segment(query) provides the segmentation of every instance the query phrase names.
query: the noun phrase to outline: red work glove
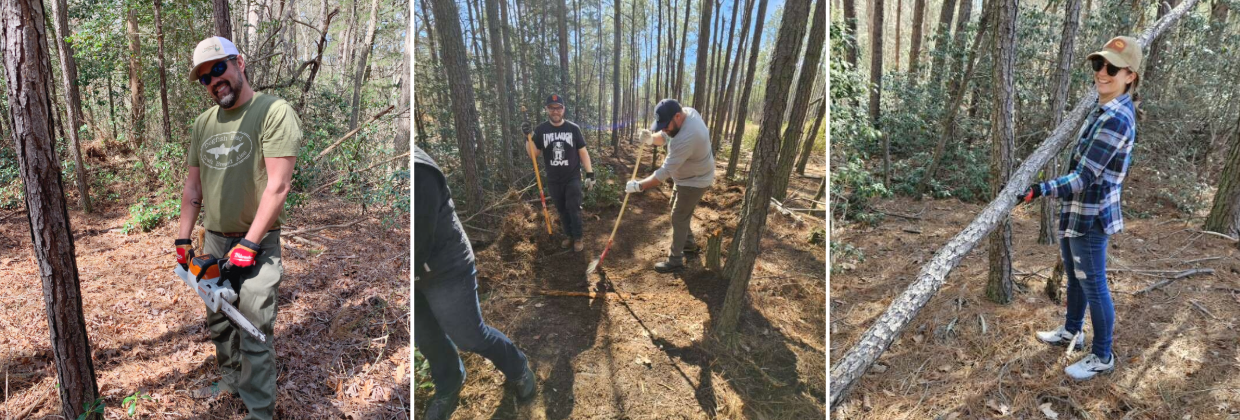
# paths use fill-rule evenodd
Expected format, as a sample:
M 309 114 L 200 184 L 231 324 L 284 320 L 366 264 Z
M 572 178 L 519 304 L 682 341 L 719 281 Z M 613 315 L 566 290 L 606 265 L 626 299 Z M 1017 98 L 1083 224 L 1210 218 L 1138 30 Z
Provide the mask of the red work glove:
M 244 268 L 254 266 L 260 250 L 260 246 L 246 239 L 242 239 L 239 243 L 230 250 L 228 254 L 228 262 L 235 267 Z
M 192 243 L 190 239 L 178 239 L 174 241 L 177 263 L 184 269 L 188 270 L 188 263 L 193 257 Z

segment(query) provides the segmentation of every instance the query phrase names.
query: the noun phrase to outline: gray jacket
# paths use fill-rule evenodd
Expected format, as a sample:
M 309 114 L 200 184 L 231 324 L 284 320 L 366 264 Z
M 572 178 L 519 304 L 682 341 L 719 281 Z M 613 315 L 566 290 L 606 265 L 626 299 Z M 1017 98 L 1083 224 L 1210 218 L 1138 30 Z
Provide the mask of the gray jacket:
M 671 138 L 667 145 L 668 151 L 662 166 L 654 172 L 654 176 L 663 183 L 669 178 L 673 179 L 678 186 L 708 188 L 712 186 L 715 173 L 715 163 L 708 130 L 700 114 L 693 108 L 683 107 L 682 111 L 685 115 L 685 121 L 677 135 Z

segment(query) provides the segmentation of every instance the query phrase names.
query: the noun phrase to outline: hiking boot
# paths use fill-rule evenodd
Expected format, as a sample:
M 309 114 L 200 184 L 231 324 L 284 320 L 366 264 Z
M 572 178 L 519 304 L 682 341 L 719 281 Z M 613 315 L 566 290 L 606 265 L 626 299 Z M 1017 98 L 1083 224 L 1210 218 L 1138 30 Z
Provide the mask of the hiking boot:
M 566 249 L 570 247 L 573 243 L 573 242 L 572 238 L 564 238 L 560 244 L 561 249 Z
M 1035 334 L 1039 340 L 1045 343 L 1058 346 L 1067 346 L 1073 339 L 1073 334 L 1068 332 L 1064 325 L 1060 325 L 1055 330 L 1049 331 L 1039 331 Z M 1080 350 L 1084 348 L 1084 334 L 1081 334 L 1076 340 L 1074 344 L 1074 350 Z
M 536 377 L 527 363 L 521 376 L 514 381 L 508 381 L 506 385 L 514 390 L 517 396 L 518 402 L 527 402 L 534 396 L 537 384 Z
M 686 254 L 698 254 L 700 251 L 700 247 L 696 245 L 697 244 L 691 241 L 688 241 L 683 248 L 683 252 Z
M 654 264 L 654 270 L 659 273 L 670 273 L 680 271 L 685 267 L 682 261 L 682 257 L 669 257 L 667 261 Z
M 579 252 L 583 251 L 584 247 L 584 243 L 582 240 L 578 239 L 573 241 L 573 248 L 574 252 Z
M 459 394 L 463 384 L 462 380 L 462 384 L 450 390 L 436 390 L 428 404 L 425 416 L 426 420 L 445 420 L 450 419 L 452 415 L 457 408 L 459 401 Z
M 1115 367 L 1114 354 L 1110 355 L 1109 360 L 1104 362 L 1101 358 L 1094 354 L 1090 353 L 1079 361 L 1065 368 L 1065 373 L 1069 376 L 1078 381 L 1087 380 L 1101 373 L 1107 373 L 1113 371 Z
M 221 387 L 218 382 L 214 382 L 209 385 L 190 391 L 189 396 L 195 399 L 214 399 L 226 393 L 236 395 L 236 394 L 226 387 Z

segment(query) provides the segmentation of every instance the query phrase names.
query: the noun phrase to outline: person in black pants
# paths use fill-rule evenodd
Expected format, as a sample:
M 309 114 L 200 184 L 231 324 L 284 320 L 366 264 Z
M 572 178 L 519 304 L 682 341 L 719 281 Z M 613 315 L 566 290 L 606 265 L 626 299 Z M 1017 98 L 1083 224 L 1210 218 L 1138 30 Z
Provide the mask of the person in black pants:
M 485 324 L 478 304 L 475 258 L 469 241 L 456 214 L 446 179 L 437 165 L 421 148 L 414 146 L 415 177 L 414 216 L 414 327 L 415 343 L 430 365 L 431 375 L 436 391 L 427 408 L 426 418 L 431 420 L 448 419 L 456 409 L 466 373 L 456 347 L 479 354 L 488 359 L 505 374 L 507 386 L 515 390 L 518 400 L 527 401 L 535 394 L 536 378 L 529 367 L 527 357 L 504 334 Z
M 582 187 L 586 190 L 592 189 L 595 182 L 590 157 L 586 147 L 585 139 L 578 125 L 564 119 L 565 102 L 562 96 L 553 94 L 546 101 L 546 109 L 549 120 L 532 129 L 531 144 L 527 144 L 527 150 L 533 157 L 544 156 L 543 167 L 547 176 L 543 178 L 559 215 L 566 237 L 561 244 L 561 248 L 567 248 L 571 245 L 575 252 L 583 251 L 581 205 L 583 196 Z M 526 134 L 531 134 L 529 123 L 524 123 L 521 130 Z M 585 168 L 585 181 L 580 180 L 579 168 Z

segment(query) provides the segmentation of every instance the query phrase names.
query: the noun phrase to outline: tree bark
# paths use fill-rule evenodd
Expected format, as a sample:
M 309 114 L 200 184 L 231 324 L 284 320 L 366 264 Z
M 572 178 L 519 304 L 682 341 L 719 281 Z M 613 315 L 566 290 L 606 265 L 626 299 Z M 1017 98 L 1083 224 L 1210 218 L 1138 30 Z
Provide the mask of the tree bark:
M 696 62 L 693 103 L 695 108 L 701 106 L 703 111 L 707 111 L 707 106 L 705 103 L 705 97 L 708 87 L 706 86 L 707 76 L 707 65 L 709 61 L 709 49 L 711 37 L 711 19 L 713 0 L 702 0 L 701 15 L 699 22 L 699 31 Z
M 993 51 L 993 94 L 995 109 L 992 115 L 992 144 L 990 173 L 992 200 L 1002 189 L 1011 174 L 1015 137 L 1013 73 L 1015 54 L 1015 24 L 1017 13 L 1016 0 L 997 0 L 995 7 L 995 47 Z M 1011 226 L 1010 217 L 1005 217 L 1000 226 L 990 235 L 989 254 L 989 272 L 986 296 L 993 302 L 1005 304 L 1012 300 L 1013 290 L 1011 259 Z
M 842 357 L 831 364 L 830 395 L 830 410 L 837 408 L 863 375 L 904 330 L 925 305 L 942 286 L 947 276 L 978 243 L 1007 216 L 1016 204 L 1016 195 L 1031 183 L 1036 171 L 1047 163 L 1051 157 L 1071 141 L 1076 128 L 1082 123 L 1087 112 L 1097 106 L 1097 93 L 1094 89 L 1083 97 L 1065 119 L 1018 168 L 1006 185 L 972 222 L 935 253 L 931 260 L 922 267 L 917 277 L 889 306 L 867 330 L 853 347 L 849 348 Z M 1188 0 L 1144 32 L 1138 40 L 1144 47 L 1154 35 L 1160 33 L 1183 16 L 1198 0 Z
M 557 18 L 558 24 L 560 65 L 561 85 L 557 90 L 561 92 L 567 92 L 571 84 L 568 78 L 569 76 L 567 30 L 567 7 L 566 0 L 559 0 L 557 4 L 558 10 Z
M 746 109 L 749 100 L 754 77 L 756 71 L 759 48 L 761 44 L 762 30 L 766 12 L 767 0 L 759 0 L 751 47 L 751 52 L 748 58 L 746 77 L 741 89 L 742 93 L 736 107 L 736 123 L 728 164 L 726 170 L 725 180 L 730 181 L 736 173 L 737 163 L 742 145 L 742 141 L 745 129 L 745 122 L 747 115 Z
M 162 4 L 162 0 L 154 0 L 154 14 L 158 51 L 157 50 L 158 69 L 160 80 L 160 92 L 162 123 L 162 127 L 164 134 L 165 143 L 172 144 L 172 132 L 169 114 L 169 106 L 167 96 L 167 69 L 164 54 L 164 37 L 161 14 Z
M 1222 233 L 1234 237 L 1240 237 L 1240 130 L 1237 130 L 1233 135 L 1229 153 L 1224 168 L 1218 179 L 1218 187 L 1209 213 L 1203 226 L 1204 230 Z
M 825 1 L 816 0 L 806 51 L 800 67 L 802 69 L 796 84 L 799 90 L 796 94 L 791 110 L 788 125 L 783 134 L 783 142 L 779 155 L 772 187 L 773 197 L 780 201 L 785 200 L 794 162 L 797 156 L 797 147 L 804 129 L 805 118 L 810 107 L 809 104 L 815 85 L 826 36 Z
M 897 6 L 894 24 L 895 28 L 895 46 L 893 58 L 895 66 L 891 69 L 896 72 L 900 72 L 900 60 L 902 43 L 901 45 L 902 14 L 903 0 L 897 0 Z
M 231 20 L 229 11 L 228 0 L 213 0 L 213 13 L 215 28 L 215 35 L 231 40 L 234 38 L 232 30 Z
M 958 4 L 959 7 L 956 22 L 956 31 L 954 37 L 953 44 L 962 49 L 966 47 L 967 38 L 966 40 L 967 25 L 971 18 L 972 5 L 972 1 L 966 0 L 961 0 Z M 960 74 L 964 66 L 964 61 L 965 57 L 955 54 L 953 56 L 948 75 Z M 949 76 L 950 80 L 949 85 L 949 91 L 954 91 L 957 80 Z
M 361 90 L 365 80 L 365 75 L 368 64 L 369 53 L 373 46 L 375 37 L 375 32 L 378 13 L 378 0 L 373 0 L 371 10 L 367 31 L 364 39 L 360 57 L 358 59 L 353 79 L 353 93 L 352 97 L 350 123 L 350 131 L 357 128 L 358 119 L 361 106 Z
M 412 31 L 412 25 L 406 25 L 405 30 L 405 46 L 402 56 L 402 72 L 400 78 L 400 94 L 398 107 L 406 107 L 405 112 L 400 114 L 397 118 L 397 133 L 394 143 L 394 152 L 396 156 L 409 152 L 411 136 L 410 120 L 416 117 L 411 108 L 411 86 L 413 82 L 413 65 L 411 59 L 411 55 L 414 48 L 414 40 L 415 36 Z M 397 160 L 396 169 L 408 169 L 409 160 Z
M 62 81 L 64 85 L 65 102 L 70 126 L 67 134 L 69 142 L 68 148 L 75 162 L 75 171 L 79 196 L 79 204 L 85 213 L 92 213 L 93 209 L 90 198 L 88 173 L 81 155 L 80 144 L 80 129 L 83 123 L 83 116 L 81 104 L 81 96 L 77 82 L 78 76 L 74 49 L 66 40 L 70 35 L 67 14 L 67 5 L 65 0 L 52 0 L 51 7 L 56 29 L 56 42 L 62 73 Z
M 883 59 L 883 32 L 884 22 L 883 1 L 875 1 L 872 15 L 870 53 L 871 57 L 870 74 L 870 85 L 867 90 L 869 94 L 869 106 L 868 110 L 871 123 L 877 127 L 881 111 L 880 107 L 882 87 Z M 888 149 L 886 140 L 884 140 L 884 150 Z
M 509 83 L 512 79 L 510 74 L 511 69 L 510 58 L 506 52 L 508 47 L 502 43 L 502 38 L 498 36 L 490 36 L 491 49 L 495 52 L 493 61 L 494 78 L 499 96 L 501 125 L 500 130 L 502 138 L 500 142 L 505 162 L 505 168 L 508 173 L 508 179 L 512 179 L 516 174 L 515 166 L 512 162 L 511 142 L 517 135 L 513 125 L 513 110 L 512 87 Z M 500 26 L 504 24 L 499 15 L 499 8 L 495 0 L 483 0 L 486 4 L 486 18 L 490 33 L 494 35 L 501 32 Z
M 1226 25 L 1227 20 L 1230 8 L 1228 1 L 1224 0 L 1213 0 L 1211 8 L 1210 21 L 1211 26 L 1222 26 Z
M 843 0 L 844 25 L 846 37 L 851 39 L 846 44 L 845 48 L 846 60 L 854 70 L 858 68 L 857 31 L 856 19 L 857 20 L 855 0 Z
M 909 71 L 916 80 L 918 74 L 920 61 L 919 55 L 921 47 L 926 5 L 926 0 L 915 0 L 911 44 L 909 55 Z
M 1061 122 L 1067 100 L 1076 39 L 1079 26 L 1079 18 L 1081 6 L 1080 0 L 1066 0 L 1065 5 L 1065 15 L 1058 57 L 1055 69 L 1051 106 L 1049 112 L 1052 117 L 1051 129 Z M 1057 213 L 1054 204 L 1057 200 L 1048 198 L 1041 201 L 1040 210 L 1039 244 L 1055 244 L 1057 240 Z M 1060 171 L 1059 160 L 1057 154 L 1044 170 L 1044 180 L 1057 176 Z
M 684 79 L 683 74 L 684 70 L 685 56 L 687 48 L 687 33 L 690 25 L 692 0 L 686 0 L 685 8 L 685 14 L 682 31 L 682 37 L 679 44 L 679 51 L 677 63 L 677 67 L 675 81 L 676 83 L 674 89 L 676 98 L 683 98 L 683 83 Z
M 323 63 L 323 53 L 326 47 L 328 32 L 332 18 L 338 13 L 338 9 L 334 9 L 327 13 L 327 1 L 323 0 L 322 4 L 324 12 L 322 26 L 320 29 L 320 38 L 316 41 L 317 50 L 315 58 L 309 65 L 310 72 L 302 88 L 302 93 L 297 106 L 298 109 L 303 109 L 306 97 Z M 428 29 L 428 34 L 433 32 Z M 434 56 L 433 50 L 431 55 Z
M 749 175 L 739 224 L 724 269 L 724 276 L 730 281 L 722 309 L 713 330 L 715 337 L 726 338 L 736 332 L 738 323 L 757 255 L 761 252 L 760 241 L 764 232 L 774 179 L 771 175 L 775 168 L 780 146 L 779 131 L 783 124 L 784 109 L 788 106 L 787 95 L 795 73 L 809 13 L 809 1 L 792 1 L 785 4 L 784 13 L 771 57 L 771 62 L 763 106 L 764 110 L 756 144 L 753 162 Z M 823 9 L 823 2 L 818 0 L 819 8 Z
M 948 44 L 952 43 L 950 38 L 953 13 L 953 9 L 957 0 L 944 0 L 940 12 L 939 22 L 937 28 L 935 39 L 934 55 L 931 60 L 931 75 L 943 74 L 944 56 L 947 52 Z M 936 83 L 936 86 L 941 86 L 941 78 L 931 77 L 931 83 Z M 959 0 L 962 1 L 970 1 L 968 0 Z
M 153 179 L 153 172 L 149 162 L 142 150 L 145 138 L 145 117 L 146 111 L 144 91 L 144 85 L 142 77 L 142 57 L 139 30 L 136 11 L 134 5 L 129 5 L 126 22 L 129 51 L 129 85 L 131 112 L 130 129 L 127 136 L 134 147 L 135 153 L 143 164 L 143 171 L 149 179 Z
M 84 412 L 84 405 L 94 402 L 99 395 L 82 307 L 74 244 L 53 132 L 52 73 L 44 23 L 46 19 L 42 3 L 23 0 L 3 2 L 2 17 L 3 58 L 11 131 L 24 188 L 24 196 L 34 254 L 42 286 L 50 335 L 50 345 L 56 371 L 61 414 L 74 419 Z M 96 414 L 87 418 L 98 419 L 103 417 Z
M 480 142 L 478 135 L 478 120 L 472 83 L 460 27 L 459 11 L 454 0 L 431 0 L 436 28 L 439 35 L 440 47 L 449 85 L 451 105 L 462 170 L 464 174 L 466 205 L 462 207 L 467 214 L 481 208 L 483 196 L 475 154 L 475 149 Z
M 1158 80 L 1161 76 L 1161 71 L 1162 52 L 1164 44 L 1164 37 L 1159 36 L 1152 41 L 1148 55 L 1145 57 L 1144 64 L 1145 71 L 1141 75 L 1140 84 L 1145 87 L 1142 91 L 1141 96 L 1144 102 L 1153 103 L 1158 93 Z M 1163 1 L 1158 2 L 1157 17 L 1161 18 L 1167 14 L 1171 8 L 1176 6 L 1180 0 L 1168 0 L 1170 3 Z
M 817 116 L 814 123 L 805 140 L 800 157 L 798 160 L 796 170 L 798 174 L 805 175 L 806 167 L 809 159 L 813 153 L 815 141 L 818 137 L 826 112 L 825 96 L 818 99 L 822 101 L 817 108 Z M 825 134 L 821 137 L 825 138 Z
M 620 91 L 619 87 L 620 75 L 621 29 L 621 6 L 619 0 L 613 0 L 614 17 L 613 36 L 614 41 L 612 81 L 613 81 L 613 102 L 611 124 L 611 143 L 613 150 L 613 155 L 618 154 L 619 140 L 617 131 L 618 123 L 617 119 L 620 106 Z

